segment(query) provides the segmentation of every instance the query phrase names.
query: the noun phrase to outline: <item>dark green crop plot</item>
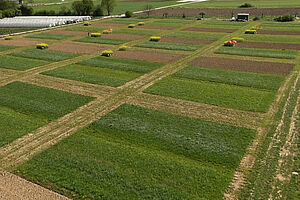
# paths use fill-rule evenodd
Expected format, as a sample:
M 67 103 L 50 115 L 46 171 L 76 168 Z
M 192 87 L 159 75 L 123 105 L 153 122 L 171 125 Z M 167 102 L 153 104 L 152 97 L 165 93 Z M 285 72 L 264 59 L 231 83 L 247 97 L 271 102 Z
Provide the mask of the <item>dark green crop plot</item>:
M 181 99 L 188 100 L 210 104 L 218 106 L 226 107 L 248 111 L 261 112 L 268 112 L 269 107 L 273 100 L 276 92 L 274 91 L 264 91 L 251 88 L 238 86 L 199 81 L 179 79 L 173 78 L 165 78 L 149 88 L 145 90 L 145 92 L 164 96 L 168 96 Z
M 76 31 L 91 32 L 103 32 L 101 31 L 105 30 L 105 28 L 97 27 L 90 26 L 86 26 L 80 25 L 82 26 L 72 26 L 65 29 L 63 30 Z
M 178 31 L 180 32 L 176 32 L 166 35 L 168 36 L 184 38 L 189 38 L 202 39 L 213 40 L 217 40 L 221 38 L 226 34 L 222 33 L 200 33 L 202 32 L 197 33 L 190 31 Z
M 18 70 L 25 70 L 39 66 L 41 66 L 49 63 L 49 62 L 42 60 L 33 59 L 18 57 L 14 56 L 0 55 L 0 67 L 2 68 Z
M 11 49 L 18 48 L 16 46 L 2 45 L 0 45 L 0 51 L 6 51 Z
M 133 24 L 137 23 L 141 21 L 145 21 L 142 19 L 138 19 L 130 18 L 132 19 L 125 18 L 121 19 L 123 18 L 114 18 L 116 19 L 107 20 L 103 21 L 103 23 L 107 23 L 118 24 Z
M 269 36 L 264 35 L 260 35 L 256 34 L 257 35 L 253 35 L 247 34 L 249 35 L 243 35 L 242 37 L 247 41 L 265 42 L 285 43 L 294 43 L 299 44 L 300 42 L 300 35 L 299 37 L 293 36 L 273 36 L 267 35 Z
M 97 67 L 84 65 L 80 65 L 74 64 L 75 65 L 71 65 L 63 67 L 57 68 L 53 70 L 41 73 L 43 74 L 51 76 L 63 78 L 85 82 L 96 84 L 112 86 L 116 87 L 124 84 L 125 83 L 138 77 L 142 74 L 140 73 L 134 72 L 130 72 L 118 70 L 106 68 Z
M 49 61 L 61 61 L 67 59 L 73 58 L 80 55 L 81 54 L 76 54 L 72 53 L 55 51 L 49 50 L 31 49 L 27 49 L 29 50 L 19 51 L 15 52 L 10 55 L 16 56 L 28 58 L 39 59 Z
M 209 68 L 193 66 L 189 66 L 181 70 L 173 75 L 174 77 L 183 78 L 194 80 L 206 81 L 222 83 L 257 88 L 259 89 L 276 90 L 280 87 L 281 83 L 284 81 L 285 77 L 281 75 L 254 73 L 238 71 Z
M 7 85 L 0 87 L 0 146 L 6 144 L 23 135 L 45 124 L 66 114 L 87 103 L 93 99 L 92 97 L 88 97 L 76 94 L 73 94 L 56 90 L 18 82 L 14 82 Z
M 27 36 L 25 37 L 32 38 L 47 39 L 61 40 L 64 39 L 71 37 L 74 37 L 71 35 L 61 35 L 49 34 L 45 33 L 41 33 L 39 34 L 35 34 Z
M 18 168 L 17 173 L 26 178 L 70 197 L 78 199 L 204 199 L 222 199 L 224 193 L 233 176 L 235 168 L 239 163 L 247 147 L 255 136 L 255 131 L 217 123 L 175 115 L 129 105 L 122 106 L 90 125 L 45 151 L 37 155 L 32 159 Z
M 221 47 L 214 53 L 223 54 L 237 55 L 244 56 L 265 57 L 273 58 L 290 59 L 294 59 L 297 57 L 298 53 L 297 51 L 293 50 L 287 50 L 267 49 L 249 48 L 231 47 Z
M 154 48 L 160 49 L 175 50 L 190 51 L 194 51 L 202 47 L 204 45 L 188 44 L 177 43 L 161 42 L 153 42 L 149 41 L 144 43 L 136 45 L 137 47 Z
M 87 36 L 88 37 L 81 38 L 74 41 L 83 42 L 89 43 L 106 44 L 117 45 L 125 43 L 131 40 L 112 39 L 110 38 L 95 37 L 91 37 Z
M 128 59 L 112 57 L 106 58 L 108 57 L 99 56 L 101 57 L 90 58 L 92 59 L 82 61 L 77 64 L 89 65 L 91 66 L 100 67 L 114 69 L 126 71 L 131 71 L 140 73 L 144 73 L 149 72 L 165 64 L 161 63 L 155 63 L 151 62 L 143 61 Z

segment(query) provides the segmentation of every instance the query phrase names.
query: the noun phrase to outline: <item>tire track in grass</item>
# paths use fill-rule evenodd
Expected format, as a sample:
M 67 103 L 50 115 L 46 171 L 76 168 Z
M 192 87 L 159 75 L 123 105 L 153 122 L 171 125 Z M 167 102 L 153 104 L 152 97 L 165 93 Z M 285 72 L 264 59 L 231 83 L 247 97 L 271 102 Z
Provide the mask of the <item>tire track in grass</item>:
M 139 106 L 156 110 L 160 110 L 166 112 L 183 115 L 195 118 L 200 118 L 211 121 L 215 121 L 221 123 L 227 123 L 235 125 L 252 129 L 257 129 L 260 122 L 264 119 L 264 114 L 237 110 L 215 106 L 202 103 L 195 102 L 178 99 L 143 93 L 139 93 L 129 99 L 127 103 L 132 104 Z
M 252 144 L 248 148 L 246 153 L 235 173 L 234 177 L 227 190 L 225 194 L 223 199 L 229 200 L 233 200 L 238 199 L 239 193 L 243 187 L 248 176 L 256 161 L 257 152 L 259 147 L 264 140 L 267 134 L 271 127 L 266 126 L 262 126 L 257 129 L 257 134 Z M 297 75 L 296 72 L 292 72 L 284 83 L 279 89 L 276 98 L 270 108 L 266 116 L 266 123 L 271 123 L 279 109 L 279 105 L 285 94 L 292 79 Z M 297 83 L 298 79 L 294 80 L 294 85 Z M 291 93 L 288 94 L 291 95 Z M 298 77 L 299 79 L 299 74 Z

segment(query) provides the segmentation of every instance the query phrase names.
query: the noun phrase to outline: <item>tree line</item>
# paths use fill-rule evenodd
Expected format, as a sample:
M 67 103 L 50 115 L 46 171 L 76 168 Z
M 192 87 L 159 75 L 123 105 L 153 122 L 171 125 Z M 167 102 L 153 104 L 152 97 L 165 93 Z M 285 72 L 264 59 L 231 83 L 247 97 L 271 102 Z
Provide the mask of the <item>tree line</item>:
M 58 12 L 57 12 L 53 10 L 43 10 L 35 12 L 34 12 L 32 7 L 22 4 L 21 5 L 22 1 L 19 1 L 20 4 L 18 4 L 14 1 L 8 0 L 0 0 L 0 18 L 9 17 L 19 16 L 23 15 L 24 16 L 39 15 L 48 16 L 59 15 L 63 16 L 78 15 L 87 15 L 98 16 L 111 15 L 111 14 L 116 6 L 116 0 L 102 0 L 100 4 L 95 5 L 93 1 L 91 0 L 78 0 L 73 2 L 71 8 L 67 8 L 66 6 L 62 6 Z

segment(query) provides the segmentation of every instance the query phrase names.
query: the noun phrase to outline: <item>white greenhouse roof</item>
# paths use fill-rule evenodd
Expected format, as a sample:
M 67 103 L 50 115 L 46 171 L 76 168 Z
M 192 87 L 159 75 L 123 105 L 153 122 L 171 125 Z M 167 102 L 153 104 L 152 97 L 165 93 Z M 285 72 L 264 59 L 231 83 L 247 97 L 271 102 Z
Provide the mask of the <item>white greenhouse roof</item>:
M 20 27 L 25 28 L 27 27 L 32 28 L 41 28 L 52 27 L 65 24 L 71 23 L 75 23 L 87 20 L 89 20 L 92 18 L 89 16 L 16 16 L 18 17 L 0 19 L 0 27 L 7 28 L 16 28 Z

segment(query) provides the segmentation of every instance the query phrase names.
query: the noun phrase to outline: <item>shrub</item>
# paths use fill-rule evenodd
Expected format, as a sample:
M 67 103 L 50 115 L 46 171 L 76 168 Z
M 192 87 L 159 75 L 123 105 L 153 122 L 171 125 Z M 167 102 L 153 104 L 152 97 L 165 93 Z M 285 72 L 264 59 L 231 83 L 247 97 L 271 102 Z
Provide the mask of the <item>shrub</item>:
M 245 31 L 245 34 L 256 34 L 257 32 L 257 30 L 253 29 L 249 29 Z
M 101 37 L 101 33 L 91 33 L 91 37 Z
M 6 40 L 12 40 L 14 38 L 11 36 L 7 36 L 3 39 Z
M 157 36 L 151 36 L 150 38 L 150 42 L 151 41 L 157 42 L 160 41 L 161 37 Z
M 90 21 L 86 21 L 85 23 L 84 21 L 84 26 L 88 26 L 92 24 L 91 23 Z
M 128 28 L 133 28 L 137 25 L 133 24 L 130 24 L 129 23 Z
M 239 6 L 241 8 L 247 8 L 252 7 L 254 6 L 249 3 L 245 3 Z
M 143 21 L 139 22 L 138 21 L 138 26 L 141 26 L 145 25 L 145 22 L 141 22 Z
M 257 21 L 261 19 L 257 16 L 256 15 L 253 19 L 253 21 Z
M 224 46 L 231 47 L 232 47 L 236 44 L 232 41 L 225 41 L 224 44 Z
M 110 30 L 103 30 L 102 34 L 103 33 L 104 34 L 108 34 L 112 33 L 112 29 L 108 29 Z
M 48 44 L 44 43 L 40 43 L 36 45 L 37 50 L 38 49 L 43 49 L 41 50 L 48 48 Z
M 105 50 L 101 52 L 101 56 L 103 56 L 110 57 L 113 53 L 113 51 L 111 50 Z
M 238 37 L 233 37 L 232 40 L 234 40 L 238 42 L 243 42 L 244 40 L 244 38 Z
M 276 18 L 273 19 L 276 21 L 281 22 L 285 22 L 294 21 L 295 19 L 295 17 L 291 15 L 283 15 L 285 16 L 280 16 Z
M 126 51 L 128 47 L 125 45 L 123 45 L 119 47 L 119 51 Z
M 126 11 L 125 13 L 125 17 L 128 18 L 134 17 L 132 16 L 134 15 L 132 11 Z

